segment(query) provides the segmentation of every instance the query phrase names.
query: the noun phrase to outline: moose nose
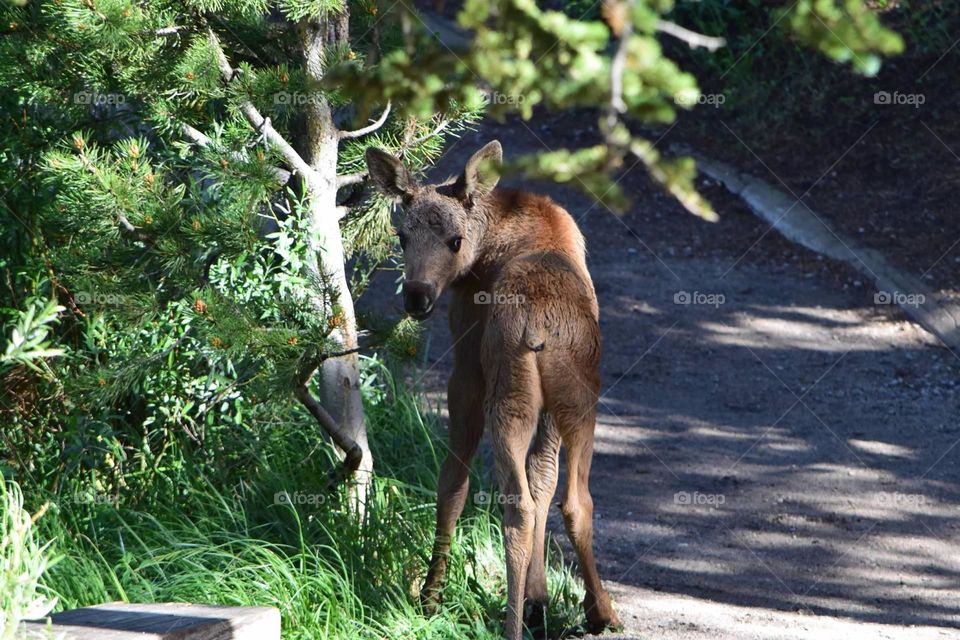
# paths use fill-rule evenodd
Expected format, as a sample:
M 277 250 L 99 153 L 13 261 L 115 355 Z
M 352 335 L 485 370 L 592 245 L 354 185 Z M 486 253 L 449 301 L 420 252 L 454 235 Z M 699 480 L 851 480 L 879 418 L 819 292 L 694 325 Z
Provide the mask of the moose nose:
M 414 318 L 420 320 L 424 319 L 429 316 L 433 309 L 436 296 L 436 292 L 434 286 L 426 282 L 412 281 L 406 281 L 403 286 L 404 308 L 407 313 Z

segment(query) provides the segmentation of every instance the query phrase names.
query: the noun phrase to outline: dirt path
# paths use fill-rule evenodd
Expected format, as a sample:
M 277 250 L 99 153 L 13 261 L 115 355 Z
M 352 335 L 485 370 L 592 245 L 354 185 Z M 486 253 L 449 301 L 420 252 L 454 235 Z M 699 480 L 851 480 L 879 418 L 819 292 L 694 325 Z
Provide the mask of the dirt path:
M 542 186 L 577 218 L 587 238 L 605 342 L 603 387 L 592 481 L 601 572 L 615 595 L 629 638 L 671 639 L 810 638 L 960 638 L 960 419 L 960 360 L 892 309 L 873 305 L 873 294 L 849 269 L 787 244 L 723 190 L 704 185 L 724 220 L 708 226 L 685 213 L 636 169 L 624 180 L 635 206 L 621 219 L 572 191 Z M 481 143 L 499 137 L 508 156 L 559 145 L 551 140 L 582 136 L 575 121 L 536 126 L 515 122 L 489 125 L 453 144 L 434 176 L 455 172 Z M 427 367 L 427 387 L 441 391 L 450 365 L 444 312 L 431 319 L 432 358 Z M 551 530 L 563 531 L 557 513 Z

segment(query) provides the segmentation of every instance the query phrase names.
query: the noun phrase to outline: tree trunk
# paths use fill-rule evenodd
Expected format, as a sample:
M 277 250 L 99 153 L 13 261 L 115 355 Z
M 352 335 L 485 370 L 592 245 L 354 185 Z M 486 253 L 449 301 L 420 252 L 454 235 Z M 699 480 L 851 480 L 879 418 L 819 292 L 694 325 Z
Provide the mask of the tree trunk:
M 309 162 L 318 177 L 309 193 L 309 221 L 317 272 L 332 293 L 331 305 L 339 311 L 330 337 L 339 343 L 339 351 L 355 350 L 358 346 L 355 311 L 346 273 L 344 249 L 336 203 L 337 187 L 337 163 L 339 148 L 339 133 L 334 123 L 331 109 L 325 98 L 318 92 L 312 95 L 306 106 Z M 372 475 L 373 460 L 369 449 L 360 389 L 359 358 L 356 352 L 323 361 L 320 372 L 323 404 L 342 429 L 362 449 L 362 458 L 356 473 L 356 490 L 357 506 L 362 513 Z M 298 25 L 307 72 L 312 81 L 320 82 L 324 74 L 323 57 L 328 48 L 348 43 L 348 15 L 345 3 L 340 13 L 303 21 Z

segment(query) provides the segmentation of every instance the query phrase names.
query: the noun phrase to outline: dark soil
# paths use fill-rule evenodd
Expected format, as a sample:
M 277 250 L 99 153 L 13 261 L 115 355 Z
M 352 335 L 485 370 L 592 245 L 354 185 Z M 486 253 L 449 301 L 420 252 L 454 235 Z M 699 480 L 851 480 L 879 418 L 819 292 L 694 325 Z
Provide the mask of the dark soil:
M 760 120 L 707 107 L 683 114 L 660 146 L 681 140 L 706 156 L 734 165 L 801 199 L 842 235 L 881 251 L 900 267 L 928 282 L 932 287 L 952 296 L 960 280 L 960 218 L 957 214 L 956 191 L 960 181 L 960 123 L 956 116 L 960 88 L 955 81 L 958 52 L 910 58 L 888 61 L 877 78 L 867 79 L 837 71 L 823 80 L 828 98 L 820 97 L 808 111 L 791 104 L 792 114 L 790 120 L 776 119 L 777 102 L 770 104 L 770 114 Z M 884 91 L 894 100 L 919 102 L 923 104 L 876 104 L 875 95 Z M 780 98 L 804 103 L 805 95 L 781 95 Z

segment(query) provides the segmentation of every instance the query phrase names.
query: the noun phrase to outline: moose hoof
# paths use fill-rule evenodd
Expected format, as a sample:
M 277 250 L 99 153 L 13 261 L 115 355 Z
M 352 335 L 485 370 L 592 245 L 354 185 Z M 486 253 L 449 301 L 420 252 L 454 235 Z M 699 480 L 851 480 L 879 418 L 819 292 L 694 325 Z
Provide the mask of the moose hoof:
M 621 630 L 622 626 L 616 613 L 613 608 L 609 595 L 607 593 L 603 593 L 596 602 L 584 603 L 587 615 L 587 623 L 586 627 L 589 633 L 595 634 L 599 634 L 608 629 L 615 631 Z
M 524 611 L 523 618 L 524 624 L 531 633 L 535 639 L 547 638 L 547 607 L 546 603 L 535 602 L 527 601 L 524 606 Z
M 589 633 L 594 634 L 602 634 L 605 630 L 618 631 L 622 631 L 622 626 L 615 612 L 611 612 L 609 617 L 597 616 L 588 616 L 586 628 Z
M 422 613 L 426 616 L 434 616 L 439 612 L 442 601 L 441 593 L 440 589 L 429 587 L 424 587 L 420 594 L 419 602 Z

